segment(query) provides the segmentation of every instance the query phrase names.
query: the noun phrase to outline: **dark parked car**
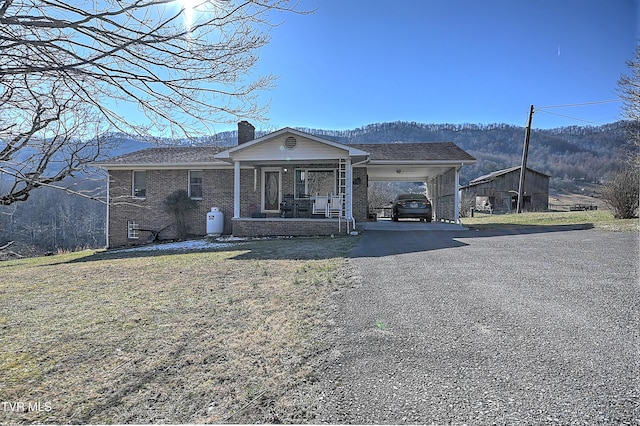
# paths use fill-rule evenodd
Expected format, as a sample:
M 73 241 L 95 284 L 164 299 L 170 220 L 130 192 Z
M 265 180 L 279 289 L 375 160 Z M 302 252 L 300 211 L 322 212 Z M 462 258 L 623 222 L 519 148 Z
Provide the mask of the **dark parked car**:
M 424 194 L 399 194 L 392 203 L 392 220 L 397 222 L 399 218 L 419 218 L 421 221 L 425 219 L 428 223 L 432 221 L 432 208 L 431 204 Z

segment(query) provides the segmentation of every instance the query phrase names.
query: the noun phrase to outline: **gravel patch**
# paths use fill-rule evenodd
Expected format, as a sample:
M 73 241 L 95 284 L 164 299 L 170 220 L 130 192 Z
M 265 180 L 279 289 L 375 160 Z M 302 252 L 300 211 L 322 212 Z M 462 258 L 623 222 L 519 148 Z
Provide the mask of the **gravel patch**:
M 558 226 L 542 232 L 501 234 L 482 231 L 402 233 L 367 231 L 349 260 L 352 286 L 335 293 L 325 321 L 325 338 L 329 351 L 319 373 L 319 407 L 317 423 L 398 424 L 640 424 L 640 409 L 638 235 L 634 233 L 610 233 L 593 230 L 570 230 Z

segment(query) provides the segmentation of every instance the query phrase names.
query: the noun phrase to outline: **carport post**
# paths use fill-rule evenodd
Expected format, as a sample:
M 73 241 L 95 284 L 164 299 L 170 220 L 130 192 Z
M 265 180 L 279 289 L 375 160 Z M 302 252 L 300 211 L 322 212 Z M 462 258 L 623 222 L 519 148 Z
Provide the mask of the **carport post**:
M 455 186 L 454 209 L 454 223 L 458 224 L 460 223 L 459 212 L 460 195 L 459 182 L 459 171 L 461 166 L 455 168 Z
M 353 181 L 352 183 L 353 175 L 353 171 L 351 159 L 348 157 L 345 162 L 345 168 L 346 166 L 345 175 L 346 180 L 345 184 L 346 188 L 345 189 L 346 192 L 345 197 L 346 197 L 345 204 L 345 215 L 347 222 L 347 234 L 349 231 L 349 220 L 353 220 L 352 213 L 352 204 L 353 196 L 352 198 L 353 186 Z

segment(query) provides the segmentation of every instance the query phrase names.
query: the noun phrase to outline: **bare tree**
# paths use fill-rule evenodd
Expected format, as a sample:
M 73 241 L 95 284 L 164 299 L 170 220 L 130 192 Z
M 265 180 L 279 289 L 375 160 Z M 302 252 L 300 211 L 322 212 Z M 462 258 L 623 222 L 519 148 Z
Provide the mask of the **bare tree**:
M 461 217 L 466 217 L 473 216 L 473 211 L 476 206 L 476 197 L 475 193 L 471 192 L 464 192 L 460 199 L 459 209 L 459 213 Z
M 640 65 L 640 38 L 636 47 L 634 59 L 627 61 L 627 65 L 630 71 L 630 74 L 623 74 L 618 82 L 618 91 L 623 103 L 623 109 L 625 117 L 629 120 L 627 130 L 627 138 L 631 149 L 630 162 L 632 166 L 640 167 Z
M 625 219 L 637 217 L 640 198 L 640 90 L 640 39 L 635 52 L 635 59 L 627 62 L 631 72 L 629 75 L 623 75 L 618 82 L 620 95 L 623 101 L 624 114 L 629 120 L 627 131 L 627 137 L 630 151 L 627 164 L 610 178 L 608 182 L 603 185 L 602 194 L 603 198 L 609 205 L 615 218 Z
M 114 129 L 130 134 L 184 137 L 207 131 L 208 125 L 245 118 L 262 119 L 267 105 L 259 105 L 256 97 L 259 91 L 272 87 L 273 76 L 254 77 L 251 74 L 258 60 L 257 51 L 268 43 L 276 12 L 296 10 L 293 0 L 185 0 L 181 2 L 165 0 L 80 0 L 73 4 L 58 0 L 0 0 L 0 176 L 13 181 L 8 190 L 0 193 L 0 204 L 6 205 L 27 199 L 34 188 L 62 180 L 99 156 L 105 141 L 96 136 Z

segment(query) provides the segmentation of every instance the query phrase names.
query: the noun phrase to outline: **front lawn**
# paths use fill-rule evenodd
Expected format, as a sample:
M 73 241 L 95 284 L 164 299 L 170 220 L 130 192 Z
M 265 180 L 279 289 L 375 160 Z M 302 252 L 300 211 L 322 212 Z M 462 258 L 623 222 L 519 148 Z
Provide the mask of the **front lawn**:
M 0 409 L 1 423 L 248 423 L 305 422 L 313 418 L 314 402 L 303 390 L 312 376 L 312 359 L 321 348 L 316 332 L 319 327 L 319 315 L 325 296 L 340 284 L 344 254 L 355 244 L 357 238 L 296 239 L 242 243 L 229 249 L 201 252 L 84 252 L 0 263 L 0 401 L 7 402 Z

